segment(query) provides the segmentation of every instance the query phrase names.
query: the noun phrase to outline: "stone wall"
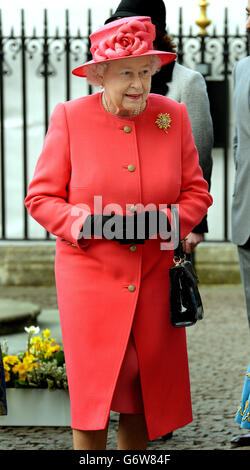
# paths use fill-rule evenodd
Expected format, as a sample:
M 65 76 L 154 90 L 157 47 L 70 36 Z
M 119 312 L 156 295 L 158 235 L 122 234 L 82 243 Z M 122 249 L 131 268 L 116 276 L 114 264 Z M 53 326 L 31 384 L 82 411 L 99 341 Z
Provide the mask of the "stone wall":
M 204 242 L 197 247 L 195 254 L 195 267 L 201 284 L 237 284 L 241 283 L 237 249 L 237 247 L 230 243 L 206 243 Z
M 50 242 L 38 243 L 34 242 L 6 243 L 2 242 L 0 246 L 0 257 L 1 261 L 0 268 L 0 285 L 21 285 L 25 286 L 34 285 L 43 285 L 45 286 L 54 285 L 54 267 L 55 245 L 54 241 Z M 205 242 L 197 247 L 195 254 L 195 265 L 201 284 L 237 284 L 241 282 L 238 261 L 237 248 L 230 243 L 208 243 Z
M 32 285 L 36 286 L 41 285 L 54 285 L 54 268 L 55 242 L 46 242 L 42 243 L 26 242 L 28 243 L 4 244 L 0 244 L 0 257 L 1 261 L 0 268 L 0 285 L 20 285 L 27 286 Z

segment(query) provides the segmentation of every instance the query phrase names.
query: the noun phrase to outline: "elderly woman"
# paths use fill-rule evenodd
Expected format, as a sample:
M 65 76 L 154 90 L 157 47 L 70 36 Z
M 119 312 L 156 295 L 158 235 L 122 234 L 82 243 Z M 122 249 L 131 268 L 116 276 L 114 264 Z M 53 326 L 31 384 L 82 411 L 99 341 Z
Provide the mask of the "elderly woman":
M 170 204 L 178 205 L 182 240 L 205 215 L 212 202 L 207 183 L 203 178 L 185 105 L 176 103 L 162 96 L 149 94 L 152 75 L 158 67 L 175 59 L 175 54 L 153 50 L 155 28 L 148 17 L 133 17 L 115 21 L 101 28 L 90 36 L 93 60 L 75 69 L 73 73 L 102 85 L 104 91 L 56 106 L 51 118 L 49 129 L 25 201 L 26 208 L 33 217 L 52 234 L 56 235 L 55 275 L 71 405 L 71 424 L 75 449 L 105 449 L 110 410 L 120 413 L 118 436 L 118 449 L 146 449 L 148 441 L 189 423 L 192 419 L 185 328 L 173 328 L 170 322 L 169 307 L 169 269 L 173 264 L 173 243 L 167 241 L 171 222 Z
M 187 109 L 191 124 L 192 132 L 199 156 L 199 163 L 203 171 L 204 178 L 210 187 L 212 167 L 213 125 L 210 113 L 210 106 L 206 87 L 206 83 L 202 75 L 198 72 L 182 65 L 177 60 L 163 66 L 159 72 L 153 75 L 150 89 L 151 93 L 161 94 L 175 101 L 184 103 Z M 166 30 L 166 1 L 160 0 L 121 0 L 116 10 L 111 17 L 107 19 L 105 23 L 124 17 L 139 16 L 150 16 L 152 22 L 156 28 L 156 37 L 154 43 L 155 49 L 170 52 L 175 52 L 176 47 L 172 38 Z M 208 232 L 207 215 L 196 225 L 183 244 L 184 251 L 188 254 L 192 253 L 197 245 L 204 239 L 204 233 Z

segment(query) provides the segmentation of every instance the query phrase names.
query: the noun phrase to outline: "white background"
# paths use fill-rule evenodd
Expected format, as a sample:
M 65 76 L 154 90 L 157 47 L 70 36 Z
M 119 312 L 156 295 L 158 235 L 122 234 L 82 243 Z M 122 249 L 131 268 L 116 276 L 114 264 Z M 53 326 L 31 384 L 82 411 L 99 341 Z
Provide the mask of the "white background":
M 87 8 L 91 8 L 94 12 L 93 19 L 93 24 L 95 29 L 103 24 L 108 15 L 111 7 L 114 11 L 119 4 L 119 0 L 73 0 L 69 1 L 63 0 L 9 0 L 0 0 L 0 7 L 3 13 L 3 18 L 4 32 L 7 33 L 12 25 L 19 29 L 20 21 L 20 8 L 24 8 L 26 11 L 27 28 L 31 31 L 34 25 L 41 31 L 42 25 L 42 13 L 44 8 L 49 9 L 49 24 L 52 31 L 56 26 L 64 24 L 64 11 L 67 7 L 70 11 L 72 31 L 80 26 L 82 33 L 86 27 L 86 12 Z M 230 31 L 235 32 L 236 25 L 238 24 L 242 33 L 245 28 L 245 14 L 244 10 L 247 5 L 247 0 L 210 0 L 207 10 L 208 17 L 216 27 L 218 32 L 223 30 L 224 8 L 228 6 Z M 191 24 L 194 26 L 193 31 L 199 31 L 194 21 L 200 16 L 200 9 L 198 5 L 199 0 L 168 0 L 165 2 L 167 14 L 167 25 L 170 33 L 176 32 L 178 21 L 178 11 L 179 7 L 183 7 L 184 31 L 188 31 Z M 211 25 L 207 30 L 211 30 Z

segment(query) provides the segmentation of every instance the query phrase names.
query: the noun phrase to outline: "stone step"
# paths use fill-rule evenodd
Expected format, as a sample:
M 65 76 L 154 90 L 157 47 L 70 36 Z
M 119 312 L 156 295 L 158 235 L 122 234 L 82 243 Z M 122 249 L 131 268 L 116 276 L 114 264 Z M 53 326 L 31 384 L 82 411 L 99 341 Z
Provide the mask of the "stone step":
M 39 286 L 55 286 L 54 266 L 55 256 L 55 241 L 49 241 L 47 242 L 17 242 L 13 243 L 5 242 L 0 242 L 0 257 L 1 261 L 0 268 L 0 285 Z M 237 251 L 237 247 L 229 242 L 221 242 L 215 243 L 207 242 L 203 242 L 195 249 L 195 266 L 201 283 L 206 284 L 238 284 L 241 282 Z
M 195 267 L 201 284 L 240 284 L 241 282 L 237 248 L 236 246 L 230 243 L 202 243 L 195 249 Z
M 42 336 L 42 331 L 46 329 L 50 330 L 52 336 L 56 342 L 62 346 L 62 337 L 60 321 L 59 313 L 58 309 L 42 309 L 39 315 L 36 320 L 36 324 L 40 329 L 37 336 Z M 7 340 L 8 346 L 8 351 L 9 355 L 16 354 L 21 351 L 25 351 L 28 336 L 23 327 L 19 331 L 7 333 L 3 333 L 0 329 L 0 345 L 5 340 Z
M 23 331 L 24 327 L 25 326 L 37 325 L 37 317 L 41 311 L 40 307 L 30 302 L 8 299 L 0 298 L 0 334 L 3 335 Z

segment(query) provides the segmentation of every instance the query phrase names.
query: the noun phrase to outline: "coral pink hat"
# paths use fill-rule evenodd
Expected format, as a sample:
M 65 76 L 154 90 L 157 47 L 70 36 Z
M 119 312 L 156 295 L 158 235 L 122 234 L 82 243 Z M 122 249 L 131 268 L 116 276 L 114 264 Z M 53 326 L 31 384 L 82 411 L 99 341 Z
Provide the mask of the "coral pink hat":
M 125 58 L 132 57 L 153 55 L 157 55 L 161 61 L 161 65 L 165 65 L 175 60 L 177 55 L 173 53 L 155 50 L 153 47 L 153 42 L 155 38 L 155 27 L 151 22 L 151 18 L 143 16 L 128 17 L 117 20 L 107 24 L 100 28 L 95 32 L 90 35 L 91 42 L 91 46 L 90 50 L 92 54 L 93 59 L 74 69 L 72 73 L 77 76 L 86 77 L 86 67 L 103 62 Z

